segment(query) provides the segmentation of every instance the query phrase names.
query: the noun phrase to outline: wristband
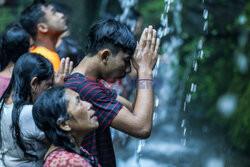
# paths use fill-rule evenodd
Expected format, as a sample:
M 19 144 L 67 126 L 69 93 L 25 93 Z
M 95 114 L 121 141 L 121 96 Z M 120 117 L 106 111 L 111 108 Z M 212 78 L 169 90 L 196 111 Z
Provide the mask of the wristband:
M 138 79 L 137 82 L 137 89 L 148 89 L 153 88 L 153 79 Z

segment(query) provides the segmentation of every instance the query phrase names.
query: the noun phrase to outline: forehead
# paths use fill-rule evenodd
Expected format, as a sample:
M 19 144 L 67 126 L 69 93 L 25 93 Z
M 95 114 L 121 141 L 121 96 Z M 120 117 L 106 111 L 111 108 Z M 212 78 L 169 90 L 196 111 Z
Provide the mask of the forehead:
M 117 54 L 118 57 L 125 58 L 131 58 L 133 57 L 129 55 L 129 54 L 122 51 L 119 51 Z
M 76 99 L 75 97 L 79 96 L 78 93 L 77 93 L 70 89 L 66 89 L 66 93 L 65 96 L 67 97 L 65 97 L 67 101 L 77 100 Z

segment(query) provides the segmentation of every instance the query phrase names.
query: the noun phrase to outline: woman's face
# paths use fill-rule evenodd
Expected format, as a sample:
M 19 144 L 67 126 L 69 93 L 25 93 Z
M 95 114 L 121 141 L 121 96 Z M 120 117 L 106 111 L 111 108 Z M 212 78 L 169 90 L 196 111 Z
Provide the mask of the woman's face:
M 52 75 L 49 79 L 41 81 L 40 83 L 36 83 L 36 87 L 35 85 L 32 91 L 32 97 L 33 103 L 34 103 L 36 99 L 42 92 L 46 90 L 52 86 L 53 86 L 53 77 Z
M 94 117 L 95 112 L 96 111 L 92 110 L 92 104 L 88 102 L 84 101 L 82 101 L 77 93 L 69 89 L 66 89 L 66 93 L 65 96 L 67 103 L 67 111 L 71 118 L 69 121 L 69 125 L 73 133 L 74 132 L 79 132 L 86 133 L 90 132 L 90 131 L 98 128 L 99 124 L 95 115 Z

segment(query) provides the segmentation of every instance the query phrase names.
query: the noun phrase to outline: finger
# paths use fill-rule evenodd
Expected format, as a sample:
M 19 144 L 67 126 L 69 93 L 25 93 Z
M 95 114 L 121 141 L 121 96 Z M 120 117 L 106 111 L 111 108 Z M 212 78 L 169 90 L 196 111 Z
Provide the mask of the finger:
M 69 73 L 67 74 L 71 74 L 71 73 L 73 69 L 73 61 L 70 61 Z
M 155 48 L 157 37 L 156 38 L 157 34 L 157 31 L 155 30 L 153 30 L 153 36 L 150 50 L 153 51 L 155 50 Z
M 154 27 L 150 26 L 149 27 L 147 39 L 146 43 L 147 42 L 146 46 L 149 50 L 151 45 L 153 33 L 153 28 Z
M 53 81 L 53 85 L 55 83 L 57 79 L 58 73 L 54 72 Z
M 160 44 L 160 39 L 158 37 L 157 40 L 154 53 L 156 55 L 158 55 L 158 52 Z
M 143 49 L 146 45 L 147 36 L 148 32 L 148 28 L 145 28 L 141 36 L 139 44 L 140 49 Z
M 59 68 L 58 73 L 62 74 L 64 72 L 65 64 L 65 58 L 62 58 L 60 63 L 60 67 Z
M 69 74 L 70 64 L 70 58 L 68 57 L 66 58 L 65 67 L 64 73 L 65 75 Z
M 132 58 L 136 58 L 138 53 L 139 47 L 139 43 L 137 41 L 137 45 Z

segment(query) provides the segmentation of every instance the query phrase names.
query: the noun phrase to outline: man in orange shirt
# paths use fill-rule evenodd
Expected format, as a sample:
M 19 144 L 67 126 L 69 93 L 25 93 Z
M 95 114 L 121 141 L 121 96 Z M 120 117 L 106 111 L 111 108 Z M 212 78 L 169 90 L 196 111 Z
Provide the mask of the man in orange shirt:
M 48 3 L 45 2 L 45 0 L 36 0 L 22 12 L 21 16 L 20 21 L 25 30 L 30 34 L 34 41 L 34 45 L 30 50 L 30 52 L 34 53 L 38 53 L 42 55 L 46 58 L 51 62 L 55 70 L 57 73 L 60 65 L 60 60 L 59 55 L 55 52 L 55 48 L 57 41 L 61 34 L 62 34 L 67 30 L 67 26 L 66 21 L 63 14 L 56 11 L 53 6 Z

